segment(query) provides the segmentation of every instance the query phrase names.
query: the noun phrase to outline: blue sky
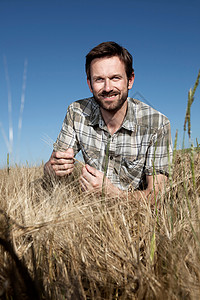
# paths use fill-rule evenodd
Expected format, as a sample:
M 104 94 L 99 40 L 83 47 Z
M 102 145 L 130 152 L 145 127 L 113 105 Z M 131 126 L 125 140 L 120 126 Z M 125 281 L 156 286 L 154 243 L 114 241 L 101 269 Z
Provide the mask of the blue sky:
M 42 160 L 47 161 L 52 151 L 52 143 L 56 138 L 60 130 L 68 105 L 75 100 L 92 96 L 87 86 L 84 67 L 85 61 L 85 56 L 93 47 L 102 42 L 112 40 L 127 48 L 134 58 L 135 80 L 134 86 L 128 95 L 142 100 L 140 95 L 144 96 L 145 101 L 166 115 L 171 121 L 173 141 L 177 129 L 179 134 L 178 147 L 182 145 L 184 119 L 186 110 L 188 90 L 193 86 L 200 68 L 200 2 L 196 0 L 151 0 L 104 0 L 98 1 L 36 0 L 0 0 L 0 121 L 1 125 L 0 138 L 0 168 L 6 164 L 6 157 L 8 150 L 1 130 L 9 138 L 9 124 L 8 99 L 12 100 L 12 122 L 14 139 L 12 161 L 19 163 L 40 164 Z M 196 144 L 196 137 L 200 141 L 199 119 L 200 109 L 200 85 L 191 109 L 192 127 L 192 139 Z M 24 97 L 24 107 L 22 117 L 22 127 L 19 135 L 18 125 L 22 93 Z M 27 79 L 23 82 L 24 64 L 27 60 Z M 25 81 L 24 94 L 22 87 Z

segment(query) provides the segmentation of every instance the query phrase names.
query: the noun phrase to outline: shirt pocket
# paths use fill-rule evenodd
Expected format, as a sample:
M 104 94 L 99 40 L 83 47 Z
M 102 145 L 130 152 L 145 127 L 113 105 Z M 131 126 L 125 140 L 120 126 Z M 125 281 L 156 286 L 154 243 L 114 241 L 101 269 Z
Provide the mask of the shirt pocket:
M 127 159 L 123 157 L 122 159 L 120 171 L 119 175 L 120 181 L 123 187 L 128 188 L 130 184 L 131 185 L 135 188 L 138 188 L 142 180 L 143 180 L 144 172 L 143 173 L 145 162 L 145 157 L 138 158 L 133 160 L 127 160 Z

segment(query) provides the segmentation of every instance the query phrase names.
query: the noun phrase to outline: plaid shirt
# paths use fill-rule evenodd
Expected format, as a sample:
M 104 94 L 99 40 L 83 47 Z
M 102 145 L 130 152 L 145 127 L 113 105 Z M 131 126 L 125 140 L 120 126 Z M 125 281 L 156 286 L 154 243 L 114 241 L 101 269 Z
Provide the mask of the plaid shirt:
M 93 97 L 73 102 L 68 108 L 67 113 L 57 140 L 54 144 L 54 151 L 65 150 L 72 147 L 76 155 L 81 150 L 86 163 L 104 173 L 107 164 L 107 176 L 115 186 L 124 190 L 131 186 L 135 189 L 140 188 L 145 185 L 145 175 L 152 175 L 156 173 L 168 174 L 169 156 L 171 159 L 172 153 L 172 146 L 170 124 L 169 120 L 163 115 L 146 104 L 134 99 L 128 97 L 128 109 L 122 125 L 112 136 L 109 132 L 100 112 L 100 108 Z

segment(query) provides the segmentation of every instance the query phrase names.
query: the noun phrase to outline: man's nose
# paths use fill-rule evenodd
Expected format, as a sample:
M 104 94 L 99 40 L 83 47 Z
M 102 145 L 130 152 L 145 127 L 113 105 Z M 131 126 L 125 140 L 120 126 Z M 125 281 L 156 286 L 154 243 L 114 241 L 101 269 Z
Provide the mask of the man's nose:
M 108 79 L 105 79 L 104 85 L 104 89 L 107 93 L 108 92 L 112 90 L 112 85 L 110 81 L 111 80 L 107 78 Z

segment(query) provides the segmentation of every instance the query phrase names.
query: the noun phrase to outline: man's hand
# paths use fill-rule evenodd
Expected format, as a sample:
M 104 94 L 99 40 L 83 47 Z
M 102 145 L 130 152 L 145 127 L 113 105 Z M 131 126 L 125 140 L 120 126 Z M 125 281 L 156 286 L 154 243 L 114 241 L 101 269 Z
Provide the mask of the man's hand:
M 106 176 L 103 184 L 103 179 L 104 175 L 103 173 L 88 165 L 85 165 L 82 170 L 82 174 L 80 178 L 80 182 L 82 190 L 91 192 L 92 191 L 102 193 L 102 186 L 104 183 L 104 191 L 107 196 L 112 197 L 119 197 L 120 199 L 127 198 L 128 192 L 119 189 L 111 183 L 111 182 Z M 147 189 L 141 191 L 137 190 L 133 192 L 130 192 L 130 196 L 137 201 L 141 201 L 142 199 L 146 201 L 150 201 L 152 207 L 156 206 L 155 205 L 155 198 L 157 198 L 158 194 L 163 191 L 164 186 L 167 180 L 166 175 L 158 174 L 155 178 L 155 183 L 152 176 L 147 176 Z
M 74 152 L 72 148 L 68 148 L 66 151 L 62 152 L 61 151 L 53 152 L 49 160 L 45 165 L 44 170 L 45 173 L 49 174 L 49 175 L 53 173 L 56 175 L 61 177 L 67 175 L 71 174 L 73 170 L 74 166 Z
M 102 191 L 102 186 L 104 183 L 104 190 L 107 195 L 111 196 L 115 196 L 119 195 L 120 191 L 118 188 L 113 185 L 107 177 L 106 176 L 103 183 L 104 174 L 96 169 L 88 165 L 85 165 L 82 170 L 82 174 L 80 178 L 80 182 L 82 190 L 85 191 L 92 191 L 101 193 Z

